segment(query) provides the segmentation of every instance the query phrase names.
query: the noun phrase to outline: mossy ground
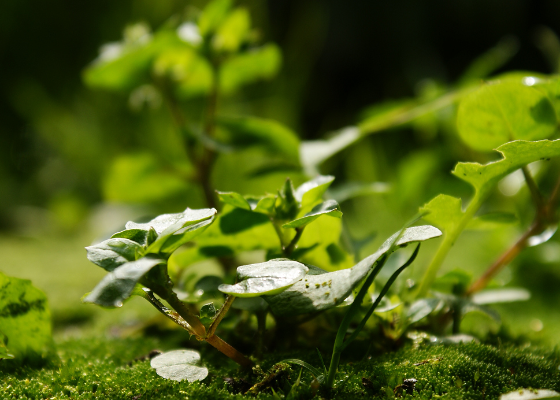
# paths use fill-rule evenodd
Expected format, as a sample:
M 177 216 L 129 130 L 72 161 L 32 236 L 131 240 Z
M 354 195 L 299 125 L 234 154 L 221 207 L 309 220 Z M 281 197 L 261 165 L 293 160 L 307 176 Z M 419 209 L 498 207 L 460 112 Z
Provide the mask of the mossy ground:
M 329 395 L 313 389 L 312 376 L 304 369 L 299 383 L 288 398 L 301 399 L 328 397 L 349 399 L 401 397 L 405 398 L 486 399 L 498 398 L 500 394 L 522 388 L 544 388 L 560 391 L 560 352 L 539 349 L 478 344 L 440 345 L 409 343 L 399 350 L 363 360 L 346 359 L 340 367 L 338 388 Z M 154 349 L 166 350 L 171 343 L 154 338 L 131 338 L 127 339 L 91 337 L 61 340 L 58 344 L 58 357 L 50 360 L 41 368 L 36 369 L 26 366 L 8 370 L 5 363 L 0 380 L 0 399 L 237 399 L 254 397 L 241 393 L 263 377 L 238 370 L 237 366 L 208 346 L 201 346 L 203 358 L 211 374 L 201 383 L 176 382 L 160 378 L 150 366 L 147 356 Z M 288 358 L 300 358 L 318 367 L 320 362 L 314 349 L 270 354 L 260 363 L 265 373 L 278 361 Z M 300 367 L 293 367 L 289 373 L 273 381 L 273 389 L 282 399 L 298 379 Z M 266 389 L 255 397 L 261 399 L 277 399 L 271 389 Z M 403 385 L 404 379 L 416 379 L 415 385 Z

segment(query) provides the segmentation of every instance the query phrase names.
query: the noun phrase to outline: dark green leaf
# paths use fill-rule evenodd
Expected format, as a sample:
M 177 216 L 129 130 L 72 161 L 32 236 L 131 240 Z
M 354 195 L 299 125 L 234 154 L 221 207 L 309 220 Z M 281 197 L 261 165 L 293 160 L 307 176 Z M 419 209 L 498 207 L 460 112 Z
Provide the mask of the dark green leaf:
M 186 380 L 190 382 L 200 381 L 206 378 L 208 374 L 208 369 L 204 367 L 199 366 L 201 360 L 200 355 L 197 351 L 191 350 L 173 350 L 154 357 L 150 363 L 151 367 L 155 369 L 157 374 L 164 378 L 179 381 Z
M 51 320 L 47 299 L 43 292 L 33 286 L 29 280 L 20 279 L 7 276 L 0 272 L 0 358 L 10 358 L 9 354 L 18 359 L 39 359 L 43 358 L 52 351 Z
M 467 225 L 466 229 L 475 230 L 487 230 L 502 227 L 506 225 L 510 225 L 515 224 L 519 222 L 519 221 L 515 214 L 503 212 L 495 212 L 481 215 L 472 219 Z
M 211 323 L 214 319 L 216 315 L 217 311 L 213 303 L 209 303 L 204 305 L 203 305 L 200 310 L 200 319 L 203 324 L 207 325 Z
M 214 32 L 217 28 L 225 19 L 231 7 L 232 0 L 211 0 L 206 6 L 198 19 L 198 23 L 200 34 L 204 36 Z
M 94 303 L 106 307 L 121 307 L 123 303 L 132 293 L 136 285 L 146 273 L 156 266 L 161 264 L 165 264 L 166 260 L 145 257 L 135 261 L 123 264 L 105 276 L 92 292 L 84 298 L 83 302 Z

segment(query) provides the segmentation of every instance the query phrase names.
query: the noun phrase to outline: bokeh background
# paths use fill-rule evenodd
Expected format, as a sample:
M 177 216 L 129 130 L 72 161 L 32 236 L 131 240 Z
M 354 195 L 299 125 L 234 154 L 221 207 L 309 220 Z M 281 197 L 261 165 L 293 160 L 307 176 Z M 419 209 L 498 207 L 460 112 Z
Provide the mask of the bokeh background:
M 126 176 L 135 165 L 182 157 L 173 142 L 173 125 L 165 108 L 131 108 L 129 93 L 115 93 L 86 87 L 82 78 L 83 69 L 97 57 L 101 44 L 120 40 L 125 25 L 142 21 L 155 30 L 175 15 L 185 15 L 204 5 L 206 1 L 148 0 L 97 1 L 92 2 L 8 0 L 0 3 L 0 271 L 31 280 L 49 295 L 56 327 L 66 327 L 69 322 L 87 322 L 101 315 L 93 306 L 80 304 L 80 297 L 94 286 L 104 272 L 86 261 L 84 247 L 116 230 L 129 219 L 203 205 L 200 194 L 169 181 L 166 191 L 151 182 L 140 188 L 116 178 Z M 282 51 L 282 66 L 275 79 L 254 84 L 219 102 L 223 111 L 275 119 L 296 131 L 302 140 L 320 139 L 330 132 L 360 121 L 372 104 L 407 98 L 438 96 L 477 72 L 473 61 L 492 48 L 497 62 L 492 74 L 519 69 L 547 74 L 559 72 L 560 50 L 555 32 L 560 32 L 560 2 L 555 0 L 359 1 L 311 0 L 238 0 L 236 4 L 246 6 L 262 39 L 276 43 Z M 468 198 L 469 188 L 448 174 L 457 161 L 488 161 L 496 155 L 477 154 L 462 145 L 444 119 L 429 120 L 370 136 L 326 163 L 323 172 L 336 175 L 337 181 L 386 182 L 393 186 L 391 193 L 363 196 L 342 205 L 351 230 L 356 237 L 391 232 L 434 195 L 441 192 Z M 501 308 L 512 330 L 556 343 L 560 334 L 560 315 L 555 306 L 560 300 L 560 244 L 554 239 L 541 249 L 530 249 L 500 276 L 505 282 L 522 283 L 535 293 L 531 302 Z M 451 253 L 447 268 L 460 267 L 481 271 L 516 237 L 525 221 L 519 226 L 492 233 L 464 234 L 464 246 Z M 217 189 L 257 194 L 276 189 L 288 173 L 277 173 L 267 177 L 250 177 L 244 167 L 234 173 L 231 167 L 240 159 L 226 159 L 218 167 L 213 180 Z M 520 200 L 497 194 L 490 202 L 514 210 L 527 204 L 522 192 Z M 407 181 L 406 165 L 418 165 L 419 176 Z M 127 316 L 151 312 L 138 305 Z M 197 113 L 201 106 L 193 101 L 184 105 Z M 110 313 L 116 321 L 122 317 L 120 310 Z M 263 157 L 249 151 L 244 159 Z

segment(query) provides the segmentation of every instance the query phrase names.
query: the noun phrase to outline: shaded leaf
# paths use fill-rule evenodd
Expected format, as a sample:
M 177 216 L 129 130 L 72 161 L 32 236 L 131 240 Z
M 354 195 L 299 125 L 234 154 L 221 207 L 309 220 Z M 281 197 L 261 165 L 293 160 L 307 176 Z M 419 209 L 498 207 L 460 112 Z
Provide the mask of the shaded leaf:
M 143 246 L 147 246 L 157 239 L 157 232 L 152 228 L 148 230 L 140 229 L 129 229 L 118 232 L 112 235 L 111 238 L 119 238 L 128 239 L 133 241 Z
M 213 303 L 209 303 L 204 305 L 203 305 L 200 310 L 200 319 L 202 323 L 206 325 L 211 323 L 214 319 L 216 315 L 217 311 Z
M 425 299 L 420 299 L 414 302 L 409 308 L 407 312 L 407 317 L 410 324 L 414 324 L 430 314 L 440 305 L 441 301 L 440 299 L 430 298 Z
M 306 266 L 298 262 L 285 259 L 275 259 L 263 263 L 253 264 L 237 267 L 237 273 L 239 281 L 236 285 L 220 285 L 219 290 L 225 293 L 241 297 L 254 297 L 266 294 L 276 294 L 284 290 L 303 278 L 308 271 Z
M 314 207 L 311 211 L 307 213 L 303 216 L 281 226 L 284 228 L 297 228 L 305 226 L 312 222 L 316 219 L 323 215 L 328 215 L 332 217 L 340 218 L 342 217 L 342 213 L 338 204 L 335 200 L 328 200 L 322 203 L 321 203 Z
M 127 262 L 136 260 L 143 250 L 143 247 L 135 241 L 122 238 L 112 238 L 95 245 L 86 247 L 88 260 L 110 272 L 119 266 Z M 148 231 L 142 231 L 144 232 L 148 233 Z
M 263 297 L 269 304 L 273 313 L 278 316 L 293 315 L 315 312 L 334 307 L 340 304 L 349 296 L 352 291 L 365 277 L 378 260 L 390 249 L 392 241 L 398 233 L 390 238 L 380 247 L 378 251 L 361 261 L 353 267 L 348 269 L 316 275 L 308 274 L 301 280 L 281 293 L 276 295 Z M 396 245 L 400 246 L 408 243 L 427 240 L 441 235 L 441 231 L 431 226 L 419 226 L 406 229 Z
M 201 35 L 205 36 L 213 32 L 223 22 L 226 17 L 229 10 L 230 10 L 232 1 L 230 0 L 214 0 L 209 2 L 204 9 L 199 17 L 198 22 L 199 30 Z
M 236 52 L 245 40 L 250 30 L 250 17 L 246 8 L 237 8 L 228 14 L 217 30 L 212 39 L 212 45 L 214 49 L 219 52 Z
M 106 275 L 94 289 L 94 290 L 85 297 L 83 301 L 89 303 L 94 303 L 106 307 L 121 307 L 123 302 L 131 295 L 137 283 L 141 280 L 143 276 L 153 268 L 158 265 L 167 263 L 162 259 L 144 257 L 136 261 L 125 263 Z
M 484 151 L 489 151 L 507 142 L 518 139 L 527 140 L 534 140 L 543 139 L 552 135 L 556 131 L 557 120 L 555 110 L 547 97 L 540 91 L 522 84 L 509 81 L 486 84 L 474 92 L 466 96 L 459 105 L 457 117 L 457 126 L 459 134 L 465 143 L 474 149 Z
M 199 381 L 205 379 L 208 375 L 208 369 L 199 365 L 201 360 L 200 355 L 197 351 L 191 350 L 174 350 L 159 355 L 153 358 L 150 362 L 151 367 L 155 369 L 157 374 L 164 378 L 179 381 L 186 380 L 190 382 Z
M 32 285 L 31 281 L 7 276 L 0 271 L 0 358 L 14 358 L 22 360 L 27 359 L 42 359 L 52 350 L 51 321 L 47 300 L 44 293 Z

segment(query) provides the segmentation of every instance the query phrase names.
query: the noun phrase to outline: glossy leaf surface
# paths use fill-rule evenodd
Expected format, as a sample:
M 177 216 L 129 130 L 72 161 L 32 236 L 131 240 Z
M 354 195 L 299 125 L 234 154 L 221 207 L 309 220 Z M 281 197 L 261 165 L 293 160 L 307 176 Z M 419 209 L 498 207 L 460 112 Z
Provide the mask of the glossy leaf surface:
M 325 192 L 334 180 L 334 176 L 319 176 L 304 183 L 297 188 L 295 192 L 295 198 L 300 202 L 302 207 L 305 207 L 314 203 L 322 198 Z
M 112 238 L 92 246 L 86 247 L 88 260 L 110 272 L 121 265 L 130 261 L 135 261 L 143 250 L 143 247 L 135 241 L 123 238 Z M 149 231 L 143 231 L 147 234 Z
M 340 218 L 342 217 L 342 213 L 338 204 L 335 200 L 328 200 L 314 207 L 311 211 L 303 216 L 283 225 L 282 228 L 298 228 L 303 227 L 309 224 L 318 218 L 323 215 L 327 215 L 333 217 Z
M 157 374 L 164 378 L 179 381 L 185 380 L 192 382 L 203 380 L 208 376 L 208 369 L 200 365 L 201 358 L 199 352 L 192 350 L 175 350 L 164 353 L 153 358 L 150 363 L 151 367 L 155 369 Z

